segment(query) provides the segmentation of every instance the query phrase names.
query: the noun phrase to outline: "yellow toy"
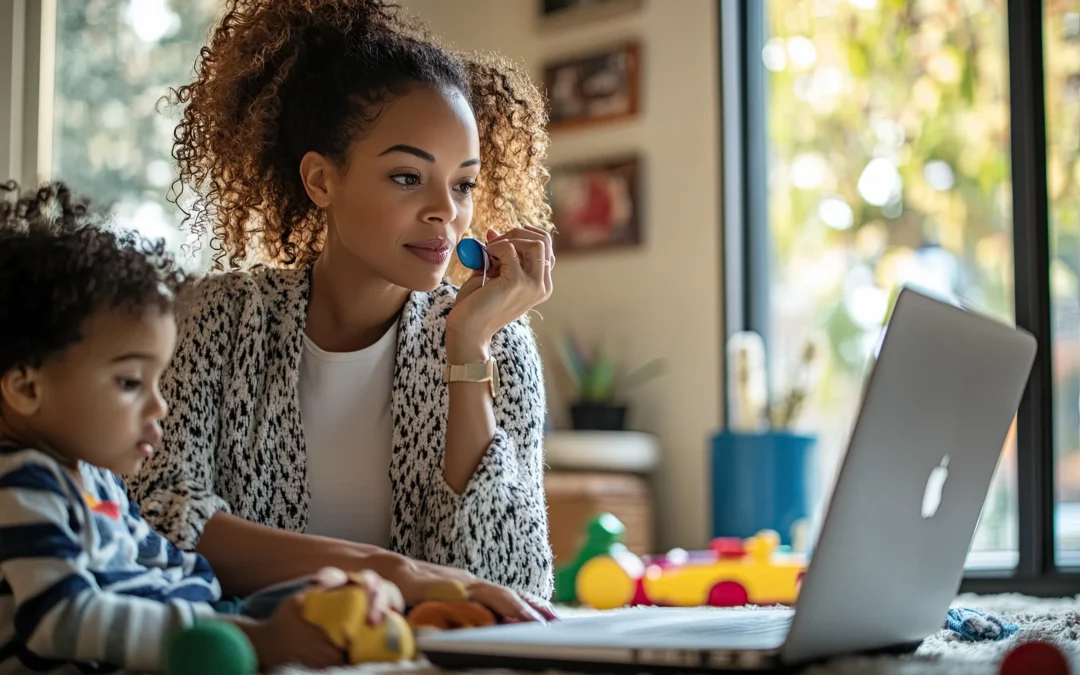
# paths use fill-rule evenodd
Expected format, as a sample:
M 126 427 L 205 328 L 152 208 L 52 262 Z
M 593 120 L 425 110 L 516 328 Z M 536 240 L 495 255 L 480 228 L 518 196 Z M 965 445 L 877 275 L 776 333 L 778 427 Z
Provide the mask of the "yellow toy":
M 641 558 L 627 551 L 593 557 L 584 563 L 576 575 L 575 594 L 580 603 L 599 609 L 612 609 L 629 605 L 690 606 L 709 606 L 726 607 L 747 605 L 795 604 L 806 567 L 805 556 L 779 551 L 779 534 L 765 529 L 749 539 L 721 538 L 713 540 L 708 551 L 690 552 L 677 549 L 664 556 Z
M 374 627 L 367 623 L 369 600 L 367 590 L 359 575 L 349 574 L 349 583 L 338 587 L 313 591 L 304 595 L 301 601 L 301 615 L 303 619 L 322 629 L 335 646 L 348 651 L 350 664 L 372 662 L 389 662 L 414 659 L 416 655 L 416 644 L 412 630 L 402 615 L 392 611 L 387 613 L 383 621 Z

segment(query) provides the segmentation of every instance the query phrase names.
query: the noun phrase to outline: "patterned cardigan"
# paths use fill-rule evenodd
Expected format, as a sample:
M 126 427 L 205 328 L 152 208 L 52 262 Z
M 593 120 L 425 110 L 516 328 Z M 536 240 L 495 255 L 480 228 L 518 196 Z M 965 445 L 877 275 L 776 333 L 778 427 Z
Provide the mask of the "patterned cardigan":
M 178 319 L 178 348 L 160 387 L 171 408 L 164 423 L 164 444 L 130 483 L 133 498 L 140 503 L 145 518 L 180 549 L 193 550 L 208 520 L 220 509 L 267 526 L 302 532 L 306 528 L 310 496 L 306 476 L 306 451 L 298 397 L 298 374 L 310 282 L 310 269 L 261 268 L 211 276 L 199 283 Z M 448 408 L 448 388 L 443 382 L 445 321 L 456 300 L 456 288 L 445 283 L 432 293 L 412 292 L 401 316 L 391 405 L 394 428 L 389 478 L 392 486 L 391 549 L 410 557 L 465 569 L 487 580 L 549 600 L 553 589 L 553 565 L 543 484 L 542 444 L 546 406 L 541 361 L 526 317 L 499 331 L 491 343 L 501 385 L 495 400 L 496 434 L 465 491 L 459 496 L 445 482 L 442 471 Z

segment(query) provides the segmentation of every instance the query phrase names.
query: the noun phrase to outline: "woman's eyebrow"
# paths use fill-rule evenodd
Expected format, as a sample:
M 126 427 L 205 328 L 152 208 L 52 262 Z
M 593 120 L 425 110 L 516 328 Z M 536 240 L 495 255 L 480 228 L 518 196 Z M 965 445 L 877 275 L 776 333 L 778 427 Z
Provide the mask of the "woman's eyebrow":
M 395 144 L 382 152 L 379 156 L 383 156 L 391 153 L 398 152 L 409 154 L 431 163 L 435 163 L 435 157 L 430 153 L 414 146 L 403 144 Z M 480 164 L 480 158 L 473 158 L 462 163 L 459 168 L 464 168 Z

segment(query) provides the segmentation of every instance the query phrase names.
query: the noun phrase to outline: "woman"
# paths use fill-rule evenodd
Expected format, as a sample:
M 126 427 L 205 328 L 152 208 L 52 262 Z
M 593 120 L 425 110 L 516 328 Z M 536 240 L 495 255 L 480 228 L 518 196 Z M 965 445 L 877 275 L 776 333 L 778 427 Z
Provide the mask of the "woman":
M 545 402 L 541 365 L 525 314 L 551 294 L 550 212 L 544 202 L 546 133 L 542 99 L 526 76 L 499 58 L 465 58 L 443 49 L 396 7 L 382 0 L 232 0 L 197 64 L 196 80 L 174 94 L 186 106 L 174 149 L 182 182 L 201 192 L 196 223 L 212 229 L 219 259 L 235 267 L 254 254 L 275 264 L 208 277 L 200 286 L 180 322 L 177 354 L 161 388 L 172 408 L 164 424 L 164 451 L 152 456 L 133 488 L 147 519 L 179 546 L 206 555 L 227 593 L 242 594 L 328 566 L 373 569 L 399 585 L 407 601 L 420 599 L 432 580 L 460 577 L 476 598 L 512 619 L 538 618 L 514 591 L 546 600 L 552 591 L 552 563 L 542 479 L 542 439 Z M 444 281 L 456 242 L 471 231 L 487 238 L 494 268 L 467 280 L 459 290 Z

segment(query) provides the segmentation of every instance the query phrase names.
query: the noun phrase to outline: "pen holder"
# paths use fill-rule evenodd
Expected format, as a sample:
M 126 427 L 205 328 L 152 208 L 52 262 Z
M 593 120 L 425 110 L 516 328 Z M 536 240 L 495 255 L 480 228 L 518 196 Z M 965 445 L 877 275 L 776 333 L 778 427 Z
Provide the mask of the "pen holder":
M 735 433 L 724 430 L 712 438 L 711 466 L 713 515 L 713 537 L 734 537 L 747 538 L 764 529 L 774 530 L 781 535 L 781 544 L 792 545 L 792 525 L 809 515 L 816 437 L 785 432 Z

